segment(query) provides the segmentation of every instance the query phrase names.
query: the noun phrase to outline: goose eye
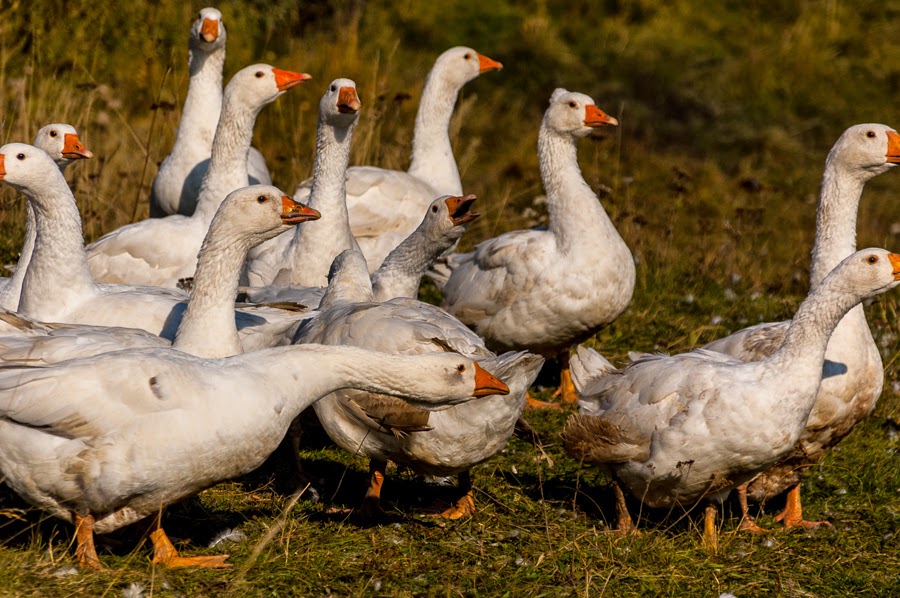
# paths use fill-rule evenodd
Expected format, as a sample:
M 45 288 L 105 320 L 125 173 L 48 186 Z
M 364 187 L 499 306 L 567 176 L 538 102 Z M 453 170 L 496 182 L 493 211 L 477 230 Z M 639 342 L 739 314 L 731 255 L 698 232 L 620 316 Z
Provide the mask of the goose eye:
M 464 364 L 459 364 L 456 368 L 459 373 L 462 373 L 466 371 L 466 368 Z
M 870 130 L 870 131 L 867 132 L 866 135 L 868 138 L 874 138 L 876 137 L 876 133 L 875 132 Z
M 264 203 L 266 202 L 268 198 L 266 196 L 262 195 L 260 196 L 258 196 L 257 199 L 258 203 Z
M 574 101 L 570 101 L 568 104 L 570 108 L 575 108 L 577 107 L 577 103 Z
M 258 78 L 262 78 L 264 75 L 265 74 L 261 71 L 257 71 L 255 74 L 255 77 Z
M 870 255 L 867 259 L 868 264 L 876 264 L 878 261 L 878 257 L 874 255 Z
M 470 60 L 471 58 L 471 53 L 466 53 L 464 56 L 464 57 L 466 60 Z
M 25 160 L 26 156 L 24 153 L 20 153 L 15 157 L 19 160 Z
M 333 85 L 330 87 L 330 91 L 333 92 L 337 90 L 336 85 Z
M 58 133 L 54 130 L 51 130 L 49 133 L 50 136 L 53 137 L 57 137 Z
M 435 213 L 438 211 L 438 207 L 436 206 L 432 206 L 431 210 L 434 214 Z

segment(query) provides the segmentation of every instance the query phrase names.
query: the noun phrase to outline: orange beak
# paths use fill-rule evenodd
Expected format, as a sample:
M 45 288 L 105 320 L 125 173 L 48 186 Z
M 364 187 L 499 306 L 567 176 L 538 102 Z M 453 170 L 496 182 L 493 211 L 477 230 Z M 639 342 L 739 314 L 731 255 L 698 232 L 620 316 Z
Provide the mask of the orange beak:
M 480 54 L 478 54 L 479 64 L 479 73 L 482 74 L 488 71 L 493 70 L 499 70 L 503 68 L 502 64 L 490 58 Z
M 445 201 L 449 214 L 451 220 L 455 226 L 461 225 L 475 220 L 480 217 L 480 213 L 467 211 L 477 199 L 475 195 L 468 195 L 463 197 L 459 196 L 448 197 Z
M 276 84 L 279 91 L 285 91 L 295 86 L 304 81 L 311 79 L 311 76 L 305 73 L 297 73 L 276 68 L 272 68 Z
M 76 134 L 68 133 L 64 135 L 64 145 L 62 151 L 62 156 L 68 159 L 88 159 L 93 157 L 93 153 L 85 147 Z
M 200 36 L 205 42 L 210 43 L 214 42 L 218 36 L 218 21 L 211 19 L 204 19 L 200 31 Z
M 589 105 L 586 106 L 586 114 L 584 124 L 589 127 L 597 127 L 605 125 L 618 125 L 617 119 L 608 115 L 595 105 Z
M 900 135 L 895 131 L 888 131 L 887 134 L 888 140 L 888 144 L 886 156 L 886 161 L 890 163 L 900 163 Z
M 287 196 L 282 196 L 282 214 L 281 216 L 283 224 L 292 225 L 307 221 L 320 219 L 321 215 L 319 211 L 297 202 Z
M 893 274 L 894 280 L 900 281 L 900 254 L 893 253 L 889 253 L 888 257 L 893 268 Z M 0 168 L 2 168 L 2 164 L 0 164 Z
M 2 181 L 6 174 L 4 161 L 5 157 L 3 154 L 0 154 L 0 181 L 1 179 Z
M 339 91 L 337 106 L 340 113 L 352 114 L 358 112 L 361 106 L 355 87 L 342 87 Z
M 493 395 L 509 395 L 509 389 L 507 385 L 485 370 L 476 362 L 474 362 L 475 372 L 475 390 L 473 394 L 474 397 L 481 397 Z

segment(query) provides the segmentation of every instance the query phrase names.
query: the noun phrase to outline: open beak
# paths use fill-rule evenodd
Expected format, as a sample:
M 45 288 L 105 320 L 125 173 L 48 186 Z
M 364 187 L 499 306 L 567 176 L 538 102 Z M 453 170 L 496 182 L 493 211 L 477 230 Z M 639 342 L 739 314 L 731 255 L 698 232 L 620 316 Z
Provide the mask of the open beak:
M 337 105 L 339 112 L 347 114 L 353 114 L 359 111 L 361 104 L 355 87 L 342 87 L 339 91 Z
M 3 180 L 6 174 L 4 161 L 5 157 L 3 154 L 0 154 L 0 180 Z
M 68 133 L 64 135 L 64 145 L 62 151 L 62 156 L 68 159 L 88 159 L 93 157 L 93 153 L 85 147 L 76 134 Z
M 218 37 L 218 21 L 213 19 L 204 19 L 200 31 L 200 36 L 205 42 L 210 43 L 214 42 Z
M 887 132 L 888 142 L 886 157 L 886 161 L 890 163 L 900 163 L 900 134 L 892 130 Z
M 895 281 L 900 281 L 900 254 L 893 253 L 889 253 L 888 256 L 889 259 L 893 268 L 893 277 Z M 0 163 L 0 168 L 2 168 L 2 163 Z
M 503 68 L 502 64 L 490 58 L 480 54 L 478 54 L 479 64 L 479 73 L 482 74 L 488 71 L 493 70 L 499 70 Z
M 273 69 L 276 84 L 279 91 L 285 91 L 295 86 L 304 81 L 311 79 L 311 75 L 304 73 L 300 73 L 274 68 Z
M 595 105 L 588 104 L 586 107 L 584 124 L 589 127 L 599 127 L 605 125 L 610 125 L 614 126 L 618 125 L 617 119 L 608 115 Z
M 474 362 L 475 372 L 475 391 L 473 394 L 474 397 L 481 397 L 493 395 L 509 395 L 509 389 L 507 385 L 485 370 L 476 362 Z
M 475 195 L 469 195 L 465 196 L 454 196 L 448 197 L 445 201 L 448 208 L 449 216 L 455 227 L 466 223 L 471 222 L 480 217 L 480 213 L 476 212 L 470 212 L 469 209 L 477 199 Z
M 303 204 L 296 202 L 291 198 L 287 196 L 282 196 L 282 212 L 281 216 L 283 224 L 292 225 L 298 224 L 302 222 L 319 219 L 321 216 L 320 212 Z

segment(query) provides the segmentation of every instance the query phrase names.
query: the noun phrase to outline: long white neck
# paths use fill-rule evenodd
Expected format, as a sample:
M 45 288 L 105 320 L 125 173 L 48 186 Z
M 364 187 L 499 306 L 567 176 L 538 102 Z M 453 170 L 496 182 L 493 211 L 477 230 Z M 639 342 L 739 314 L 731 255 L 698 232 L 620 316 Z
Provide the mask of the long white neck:
M 321 213 L 320 220 L 301 223 L 296 228 L 289 250 L 288 260 L 292 270 L 290 280 L 291 284 L 314 287 L 326 287 L 329 269 L 334 258 L 346 249 L 360 249 L 350 229 L 348 208 L 346 202 L 346 171 L 348 165 L 353 124 L 343 128 L 330 125 L 320 119 L 318 127 L 313 179 L 308 205 Z
M 97 288 L 91 276 L 84 253 L 81 218 L 74 198 L 61 172 L 51 170 L 42 188 L 27 190 L 26 195 L 34 210 L 35 222 L 35 240 L 32 255 L 25 274 L 18 309 L 21 313 L 40 320 L 51 321 L 97 292 Z
M 13 274 L 0 293 L 0 308 L 16 311 L 18 307 L 25 275 L 33 252 L 36 236 L 36 230 L 34 210 L 30 201 L 26 201 L 26 219 L 23 246 Z M 60 172 L 64 175 L 70 160 L 57 161 Z
M 187 309 L 176 333 L 173 348 L 202 357 L 224 357 L 244 353 L 236 325 L 234 304 L 240 272 L 250 248 L 260 241 L 230 232 L 233 227 L 225 218 L 215 218 L 212 223 L 200 250 L 197 267 L 193 279 L 193 288 Z
M 210 52 L 206 52 L 198 48 L 191 48 L 189 56 L 189 70 L 190 76 L 187 94 L 171 155 L 193 154 L 209 157 L 221 111 L 223 94 L 222 87 L 223 77 L 222 72 L 225 59 L 225 46 L 223 45 Z
M 839 168 L 829 159 L 824 170 L 817 213 L 815 245 L 812 252 L 811 275 L 811 289 L 815 289 L 835 266 L 856 251 L 856 232 L 858 208 L 866 179 Z
M 542 124 L 538 140 L 538 153 L 541 175 L 548 199 L 549 229 L 555 237 L 559 250 L 564 254 L 584 246 L 585 242 L 615 247 L 628 252 L 627 247 L 594 193 L 584 180 L 577 159 L 576 139 L 562 135 Z
M 215 135 L 209 166 L 201 186 L 195 216 L 201 218 L 207 223 L 211 221 L 220 204 L 228 194 L 236 189 L 247 186 L 249 181 L 247 158 L 252 141 L 253 131 L 256 118 L 262 106 L 250 109 L 226 95 L 223 102 L 222 109 Z
M 427 77 L 415 123 L 412 154 L 408 174 L 426 182 L 433 187 L 437 194 L 463 195 L 463 191 L 460 176 L 449 137 L 449 126 L 455 104 L 461 87 L 444 81 L 432 71 Z
M 419 227 L 399 245 L 389 253 L 382 264 L 371 277 L 375 301 L 385 301 L 395 297 L 403 297 L 416 298 L 422 277 L 435 260 L 454 244 L 457 239 L 442 235 L 436 239 L 431 236 Z

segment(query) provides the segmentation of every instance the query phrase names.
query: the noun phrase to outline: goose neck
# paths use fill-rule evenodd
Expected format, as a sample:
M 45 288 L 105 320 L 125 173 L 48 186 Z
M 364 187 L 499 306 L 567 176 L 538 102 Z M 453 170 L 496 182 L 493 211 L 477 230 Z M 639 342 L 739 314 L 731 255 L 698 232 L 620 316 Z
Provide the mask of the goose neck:
M 454 239 L 432 239 L 420 229 L 416 229 L 399 245 L 390 252 L 382 264 L 371 277 L 374 296 L 377 301 L 384 301 L 397 297 L 415 298 L 423 276 L 435 260 L 453 244 Z
M 449 127 L 453 112 L 461 86 L 450 84 L 432 71 L 426 80 L 415 122 L 411 163 L 407 173 L 430 184 L 438 194 L 462 195 L 463 191 L 460 176 L 449 136 Z
M 193 282 L 193 288 L 187 309 L 176 333 L 174 348 L 203 357 L 223 357 L 243 353 L 235 321 L 234 303 L 241 269 L 252 243 L 246 237 L 236 238 L 228 233 L 222 219 L 216 218 L 213 222 L 201 248 Z
M 249 179 L 247 164 L 247 158 L 252 141 L 253 129 L 260 108 L 254 109 L 242 105 L 226 96 L 224 100 L 213 143 L 209 166 L 202 183 L 195 214 L 209 222 L 228 193 L 236 189 L 247 186 Z
M 43 188 L 24 191 L 33 210 L 35 235 L 33 250 L 23 280 L 18 310 L 26 315 L 43 320 L 51 320 L 78 298 L 84 298 L 97 291 L 91 276 L 84 252 L 81 218 L 74 198 L 60 171 L 50 171 Z
M 829 159 L 823 175 L 816 220 L 816 236 L 812 253 L 811 274 L 811 288 L 815 289 L 834 267 L 856 250 L 856 230 L 859 202 L 864 188 L 865 180 L 837 167 Z
M 191 48 L 189 54 L 189 70 L 190 78 L 181 118 L 172 152 L 174 154 L 180 153 L 187 146 L 201 150 L 209 156 L 222 107 L 223 93 L 222 89 L 225 49 L 223 45 L 209 53 L 198 48 Z
M 549 230 L 555 236 L 559 249 L 564 253 L 575 250 L 586 243 L 617 246 L 628 250 L 597 197 L 585 181 L 578 164 L 576 138 L 556 132 L 546 125 L 542 125 L 538 141 L 538 154 L 541 174 L 546 193 L 549 216 Z

